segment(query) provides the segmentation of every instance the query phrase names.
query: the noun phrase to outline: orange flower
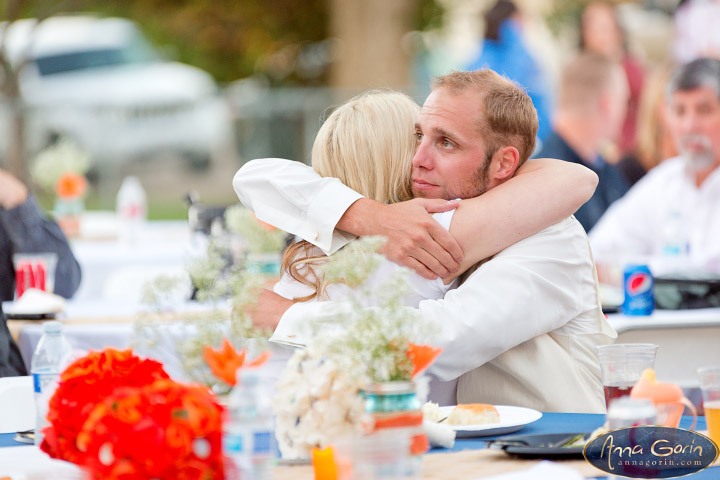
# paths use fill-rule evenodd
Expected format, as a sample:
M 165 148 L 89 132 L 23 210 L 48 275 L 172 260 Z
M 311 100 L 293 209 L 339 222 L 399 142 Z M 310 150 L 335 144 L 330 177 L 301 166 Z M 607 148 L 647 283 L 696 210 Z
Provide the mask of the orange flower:
M 417 345 L 410 342 L 408 347 L 407 356 L 412 361 L 413 367 L 412 377 L 414 378 L 417 374 L 429 367 L 432 363 L 442 351 L 442 349 L 433 347 L 428 345 Z
M 245 364 L 246 350 L 244 349 L 239 352 L 235 349 L 228 339 L 224 338 L 223 343 L 220 349 L 216 350 L 209 346 L 205 346 L 204 351 L 204 359 L 214 375 L 229 385 L 234 386 L 236 383 L 236 373 L 238 368 L 243 367 L 258 367 L 265 363 L 270 356 L 270 352 L 264 352 L 255 359 L 247 364 Z
M 84 176 L 70 172 L 66 172 L 58 179 L 56 186 L 56 192 L 59 197 L 66 199 L 76 198 L 81 196 L 86 192 L 87 182 Z

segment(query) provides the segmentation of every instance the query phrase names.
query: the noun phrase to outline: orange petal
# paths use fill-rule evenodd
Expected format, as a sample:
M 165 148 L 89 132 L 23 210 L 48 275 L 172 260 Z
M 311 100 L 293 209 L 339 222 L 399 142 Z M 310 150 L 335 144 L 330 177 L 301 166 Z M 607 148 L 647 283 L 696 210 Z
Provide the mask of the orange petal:
M 260 355 L 250 362 L 249 362 L 247 366 L 250 367 L 257 367 L 261 366 L 270 358 L 271 354 L 271 352 L 267 351 L 262 352 Z
M 236 381 L 235 377 L 237 369 L 244 364 L 246 353 L 244 349 L 238 353 L 228 339 L 224 337 L 223 343 L 220 349 L 216 350 L 209 346 L 205 346 L 203 357 L 214 375 L 230 385 L 235 385 Z
M 87 186 L 87 182 L 84 176 L 70 172 L 66 172 L 58 180 L 56 184 L 56 193 L 62 198 L 73 198 L 81 196 L 84 194 Z
M 407 355 L 413 365 L 413 370 L 412 377 L 414 377 L 420 372 L 429 367 L 436 358 L 442 351 L 442 348 L 437 348 L 427 345 L 417 345 L 410 342 L 408 348 Z

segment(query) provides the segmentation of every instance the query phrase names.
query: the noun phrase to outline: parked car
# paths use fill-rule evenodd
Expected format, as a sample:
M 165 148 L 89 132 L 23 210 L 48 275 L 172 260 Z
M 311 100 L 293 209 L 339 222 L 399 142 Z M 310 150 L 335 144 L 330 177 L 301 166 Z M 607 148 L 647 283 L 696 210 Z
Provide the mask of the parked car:
M 7 29 L 5 48 L 11 64 L 18 65 L 27 57 L 28 63 L 19 71 L 19 84 L 27 111 L 26 141 L 31 155 L 59 136 L 69 137 L 90 153 L 94 162 L 120 162 L 130 158 L 144 157 L 167 151 L 182 154 L 195 166 L 205 166 L 215 152 L 233 146 L 232 122 L 229 108 L 219 95 L 215 82 L 208 73 L 195 67 L 163 59 L 131 20 L 119 18 L 101 18 L 83 15 L 51 17 L 39 23 L 33 18 L 0 25 L 0 29 Z M 0 139 L 0 151 L 7 151 L 9 111 L 5 98 L 0 104 Z

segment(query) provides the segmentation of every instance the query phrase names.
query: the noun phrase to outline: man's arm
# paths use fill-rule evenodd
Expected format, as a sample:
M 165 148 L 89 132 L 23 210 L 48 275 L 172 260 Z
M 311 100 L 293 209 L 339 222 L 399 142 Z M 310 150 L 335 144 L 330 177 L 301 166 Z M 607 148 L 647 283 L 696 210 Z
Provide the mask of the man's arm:
M 68 298 L 72 296 L 79 286 L 81 277 L 80 267 L 73 255 L 65 237 L 58 225 L 44 217 L 32 196 L 28 196 L 27 192 L 19 181 L 0 170 L 0 191 L 7 193 L 12 191 L 14 195 L 3 195 L 0 199 L 0 227 L 7 233 L 13 253 L 57 253 L 57 261 L 55 279 L 55 293 Z
M 430 342 L 444 351 L 429 371 L 443 380 L 450 380 L 491 360 L 502 353 L 536 336 L 558 329 L 581 313 L 598 308 L 592 262 L 586 237 L 582 228 L 574 219 L 568 219 L 536 235 L 513 245 L 479 268 L 458 289 L 449 291 L 443 299 L 422 301 L 419 308 L 426 318 L 436 323 L 441 333 Z M 282 322 L 298 325 L 305 319 L 320 316 L 337 306 L 332 302 L 309 302 L 292 305 L 288 300 L 273 296 L 264 300 L 273 302 L 274 313 L 283 312 Z
M 446 276 L 457 269 L 462 252 L 454 238 L 429 215 L 427 211 L 438 212 L 454 208 L 458 204 L 441 200 L 416 200 L 388 206 L 364 198 L 335 179 L 321 177 L 306 165 L 283 159 L 263 159 L 250 161 L 238 171 L 233 180 L 233 186 L 241 202 L 253 211 L 259 219 L 306 240 L 330 254 L 359 235 L 381 235 L 389 238 L 383 253 L 391 260 L 411 268 L 427 278 Z

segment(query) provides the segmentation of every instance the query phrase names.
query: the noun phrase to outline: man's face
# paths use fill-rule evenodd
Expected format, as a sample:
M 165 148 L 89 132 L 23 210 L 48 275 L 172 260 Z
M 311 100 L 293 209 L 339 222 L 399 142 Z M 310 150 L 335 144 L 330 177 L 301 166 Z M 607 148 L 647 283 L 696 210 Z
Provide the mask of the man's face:
M 698 172 L 714 168 L 720 164 L 720 100 L 714 90 L 708 87 L 701 87 L 696 89 L 687 91 L 677 91 L 672 94 L 669 112 L 669 123 L 678 149 L 685 158 L 690 169 Z
M 485 144 L 479 133 L 477 123 L 480 113 L 480 107 L 477 93 L 468 91 L 452 96 L 446 88 L 440 88 L 433 91 L 424 103 L 416 128 L 417 142 L 417 149 L 412 162 L 412 190 L 415 197 L 454 199 L 475 197 L 492 188 L 485 162 Z

